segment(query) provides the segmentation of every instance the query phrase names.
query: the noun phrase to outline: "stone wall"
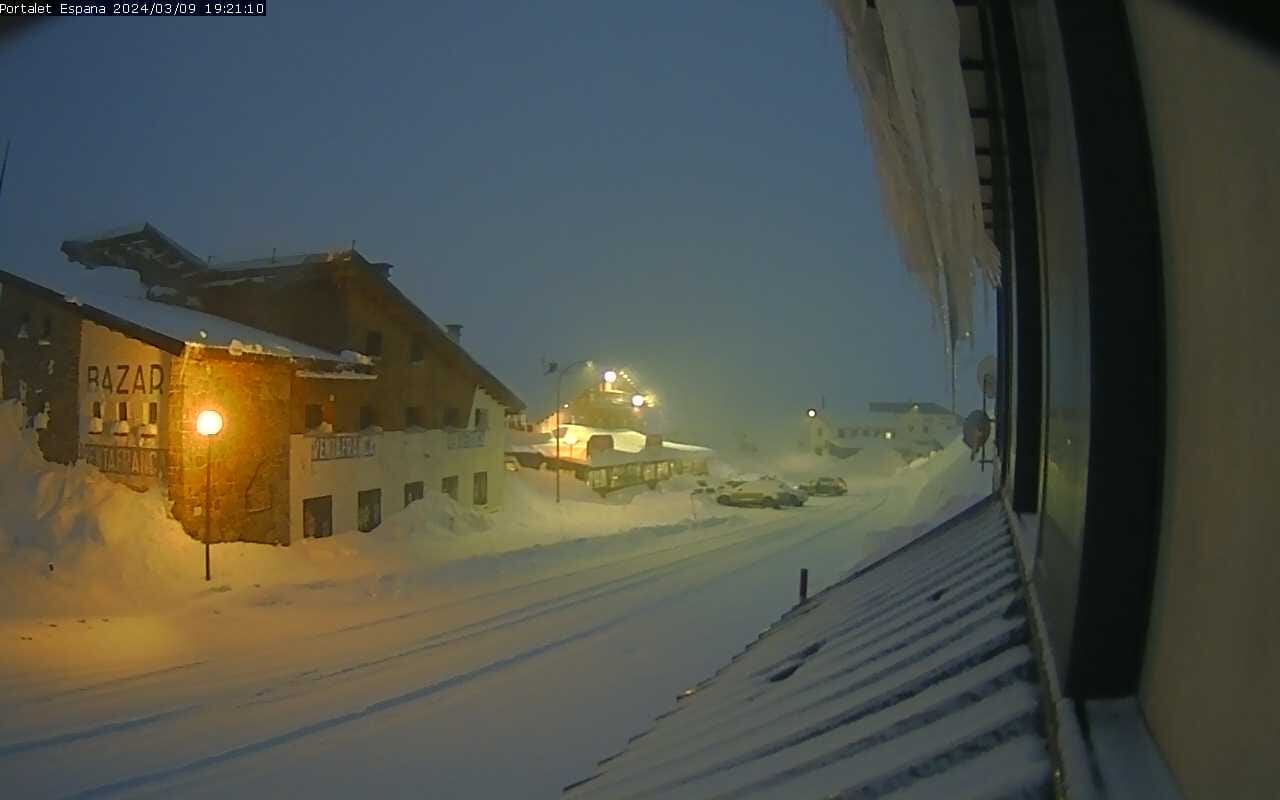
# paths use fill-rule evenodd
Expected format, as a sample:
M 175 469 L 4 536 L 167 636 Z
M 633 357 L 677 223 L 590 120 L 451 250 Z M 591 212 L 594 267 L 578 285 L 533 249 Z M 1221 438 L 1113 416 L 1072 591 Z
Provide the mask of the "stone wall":
M 276 544 L 289 544 L 288 441 L 290 425 L 290 387 L 295 365 L 287 360 L 268 357 L 232 356 L 220 351 L 190 348 L 187 356 L 175 360 L 170 388 L 169 441 L 173 442 L 174 455 L 170 464 L 170 490 L 174 515 L 194 538 L 203 539 L 205 522 L 205 486 L 208 443 L 195 429 L 196 416 L 204 409 L 215 409 L 223 415 L 224 429 L 212 440 L 211 542 L 242 541 Z
M 46 459 L 60 463 L 72 463 L 78 458 L 78 437 L 77 384 L 81 320 L 75 306 L 37 294 L 0 278 L 0 373 L 4 399 L 23 400 L 29 420 L 47 409 L 49 425 L 38 433 L 40 447 Z

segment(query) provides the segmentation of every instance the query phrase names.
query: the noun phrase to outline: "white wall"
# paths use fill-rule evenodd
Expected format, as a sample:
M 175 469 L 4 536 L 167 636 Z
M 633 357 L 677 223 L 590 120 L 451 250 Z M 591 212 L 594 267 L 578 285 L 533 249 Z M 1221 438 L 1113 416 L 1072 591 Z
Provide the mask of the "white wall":
M 1275 616 L 1280 603 L 1280 447 L 1273 412 L 1280 393 L 1280 275 L 1280 58 L 1209 24 L 1177 3 L 1133 0 L 1128 5 L 1151 140 L 1165 264 L 1167 356 L 1166 465 L 1162 527 L 1141 695 L 1149 727 L 1185 795 L 1190 798 L 1272 797 L 1280 784 L 1280 625 Z
M 332 496 L 334 534 L 357 530 L 357 492 L 380 488 L 383 520 L 403 508 L 404 484 L 422 480 L 426 491 L 440 491 L 442 478 L 453 475 L 458 477 L 458 503 L 472 505 L 473 475 L 481 470 L 488 473 L 488 510 L 501 508 L 505 475 L 503 467 L 505 437 L 503 407 L 478 388 L 473 401 L 473 413 L 465 431 L 447 432 L 442 430 L 390 431 L 367 435 L 366 444 L 374 449 L 371 455 L 317 461 L 311 458 L 315 439 L 358 434 L 299 434 L 290 436 L 289 484 L 290 488 L 290 542 L 303 540 L 302 502 L 308 497 Z M 488 430 L 475 431 L 474 408 L 488 411 Z M 480 447 L 469 445 L 482 439 Z
M 152 450 L 167 449 L 168 393 L 173 355 L 151 346 L 84 319 L 81 324 L 79 375 L 77 379 L 79 400 L 79 435 L 82 457 L 86 456 L 85 445 Z M 98 464 L 108 474 L 127 475 L 128 483 L 144 485 L 161 482 L 161 476 L 126 474 L 142 466 L 138 459 L 114 458 Z M 112 428 L 118 418 L 118 405 L 121 401 L 128 403 L 130 431 L 126 436 L 113 435 Z M 141 427 L 147 424 L 149 404 L 157 403 L 159 416 L 156 425 L 157 436 L 143 436 Z M 102 404 L 103 429 L 101 433 L 91 433 L 91 420 L 94 401 Z M 127 451 L 112 451 L 126 456 Z

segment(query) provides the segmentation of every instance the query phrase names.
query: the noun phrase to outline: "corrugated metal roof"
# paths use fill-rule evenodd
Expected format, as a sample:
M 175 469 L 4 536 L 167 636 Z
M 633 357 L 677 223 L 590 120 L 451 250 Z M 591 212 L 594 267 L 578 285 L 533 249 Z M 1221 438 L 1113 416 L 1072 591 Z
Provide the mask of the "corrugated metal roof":
M 565 789 L 571 798 L 878 797 L 1052 797 L 1052 767 L 1044 729 L 1038 671 L 1030 640 L 1020 572 L 1003 506 L 993 497 L 792 610 L 717 675 L 681 696 L 677 706 L 621 753 L 601 762 L 598 774 Z

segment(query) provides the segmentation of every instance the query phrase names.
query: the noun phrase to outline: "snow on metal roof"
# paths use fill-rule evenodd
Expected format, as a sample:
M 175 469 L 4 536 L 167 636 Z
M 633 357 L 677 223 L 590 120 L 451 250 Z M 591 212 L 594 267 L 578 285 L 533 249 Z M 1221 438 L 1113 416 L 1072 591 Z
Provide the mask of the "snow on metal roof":
M 165 336 L 188 344 L 227 349 L 234 353 L 246 353 L 356 363 L 354 359 L 281 336 L 199 311 L 166 303 L 137 298 L 95 294 L 82 294 L 75 297 L 79 304 L 89 306 Z
M 1018 563 L 1003 506 L 993 497 L 793 609 L 715 676 L 680 696 L 677 706 L 619 754 L 602 761 L 596 774 L 565 789 L 568 797 L 689 798 L 750 797 L 1052 797 L 1052 766 L 1044 727 L 1037 665 L 1031 647 Z
M 362 363 L 357 353 L 335 353 L 246 325 L 188 308 L 148 299 L 135 272 L 108 267 L 95 270 L 59 271 L 49 273 L 53 280 L 43 279 L 39 281 L 0 271 L 0 277 L 21 283 L 80 307 L 85 316 L 111 329 L 134 328 L 148 331 L 174 343 L 226 349 L 233 354 L 245 353 L 310 359 L 353 364 Z M 134 335 L 135 330 L 121 330 L 128 335 Z

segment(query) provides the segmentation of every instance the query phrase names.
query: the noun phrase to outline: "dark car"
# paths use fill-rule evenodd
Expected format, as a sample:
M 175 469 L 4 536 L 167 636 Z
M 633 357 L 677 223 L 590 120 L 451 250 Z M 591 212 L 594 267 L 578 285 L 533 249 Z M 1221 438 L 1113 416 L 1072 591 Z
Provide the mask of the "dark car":
M 837 496 L 847 494 L 848 490 L 847 485 L 844 479 L 837 477 L 821 477 L 807 484 L 803 487 L 810 495 L 819 496 Z

